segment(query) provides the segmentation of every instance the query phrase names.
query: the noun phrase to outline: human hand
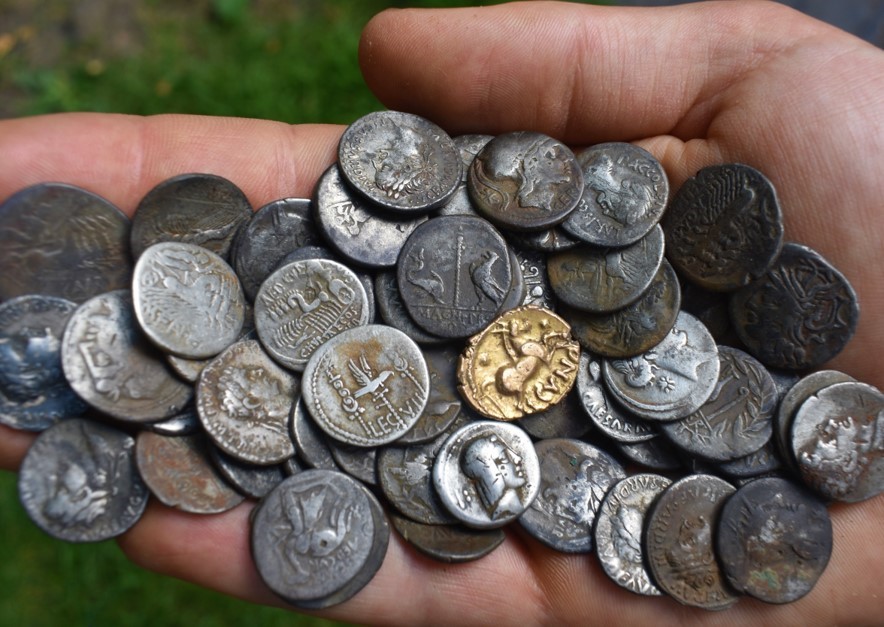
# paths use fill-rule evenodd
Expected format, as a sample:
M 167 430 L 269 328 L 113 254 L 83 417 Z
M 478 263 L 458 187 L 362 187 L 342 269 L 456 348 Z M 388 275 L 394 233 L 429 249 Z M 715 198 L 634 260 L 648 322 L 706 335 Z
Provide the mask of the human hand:
M 884 346 L 884 287 L 874 263 L 884 229 L 880 205 L 884 184 L 877 161 L 884 147 L 884 53 L 845 34 L 772 3 L 733 2 L 644 10 L 536 3 L 444 11 L 393 11 L 379 15 L 366 27 L 360 56 L 368 83 L 388 107 L 424 114 L 454 134 L 529 129 L 544 132 L 575 146 L 608 141 L 636 141 L 663 162 L 674 189 L 705 164 L 742 161 L 763 171 L 777 187 L 786 223 L 786 237 L 817 249 L 844 273 L 856 288 L 863 311 L 856 337 L 831 366 L 883 388 L 884 372 L 875 362 Z M 880 615 L 878 583 L 884 575 L 884 551 L 878 549 L 884 500 L 880 497 L 859 504 L 831 507 L 836 544 L 830 565 L 809 597 L 779 608 L 746 599 L 722 614 L 686 609 L 670 600 L 636 597 L 608 581 L 592 557 L 557 554 L 513 530 L 502 547 L 476 563 L 445 567 L 415 554 L 394 533 L 385 563 L 373 581 L 353 599 L 324 613 L 328 616 L 367 623 L 687 623 L 869 623 Z M 0 148 L 7 164 L 0 172 L 0 198 L 35 182 L 67 181 L 99 193 L 131 213 L 139 198 L 158 181 L 183 172 L 214 172 L 238 183 L 255 206 L 283 196 L 308 196 L 321 171 L 333 161 L 340 128 L 176 116 L 143 119 L 86 114 L 0 122 Z M 248 550 L 248 505 L 213 517 L 195 517 L 152 503 L 141 522 L 119 542 L 130 557 L 143 566 L 255 601 L 280 604 L 258 579 Z M 0 459 L 5 467 L 16 468 L 32 436 L 1 430 Z

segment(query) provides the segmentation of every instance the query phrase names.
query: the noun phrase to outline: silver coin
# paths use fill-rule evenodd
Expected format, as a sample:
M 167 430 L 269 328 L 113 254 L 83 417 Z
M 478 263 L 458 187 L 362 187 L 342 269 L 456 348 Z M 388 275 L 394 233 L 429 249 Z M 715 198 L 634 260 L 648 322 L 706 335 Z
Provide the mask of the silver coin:
M 197 245 L 180 242 L 166 242 L 153 245 L 144 251 L 136 264 L 133 282 L 133 298 L 136 315 L 142 329 L 151 341 L 167 352 L 191 359 L 208 358 L 221 352 L 239 336 L 245 319 L 245 298 L 238 280 L 232 268 L 219 256 Z
M 150 190 L 141 200 L 133 218 L 131 239 L 133 256 L 137 258 L 151 245 L 161 242 L 187 242 L 206 248 L 226 259 L 238 230 L 252 218 L 252 207 L 242 191 L 232 182 L 222 177 L 209 174 L 184 174 L 163 181 Z
M 503 228 L 519 231 L 535 231 L 547 229 L 562 222 L 576 207 L 584 188 L 582 171 L 570 149 L 560 142 L 541 133 L 526 131 L 518 131 L 498 135 L 488 142 L 475 157 L 469 170 L 468 185 L 470 196 L 480 214 Z
M 858 382 L 845 382 L 827 386 L 808 398 L 796 412 L 792 426 L 792 447 L 802 479 L 809 486 L 827 499 L 850 503 L 866 500 L 884 492 L 884 394 L 873 386 Z
M 393 111 L 377 111 L 358 119 L 345 130 L 339 143 L 338 158 L 342 174 L 351 186 L 371 201 L 388 209 L 409 212 L 427 211 L 445 203 L 460 182 L 462 166 L 459 154 L 452 140 L 440 127 L 416 115 Z
M 519 247 L 510 247 L 518 262 L 518 268 L 525 284 L 525 296 L 521 305 L 534 305 L 555 311 L 555 297 L 548 279 L 546 257 L 539 252 Z
M 562 228 L 575 237 L 595 245 L 609 247 L 622 247 L 639 240 L 660 220 L 667 205 L 669 190 L 668 178 L 660 162 L 644 149 L 629 143 L 614 142 L 595 145 L 578 153 L 577 159 L 582 169 L 585 185 L 577 207 L 562 224 Z
M 571 249 L 575 248 L 581 245 L 581 241 L 572 237 L 559 226 L 531 233 L 507 232 L 507 240 L 515 245 L 539 252 L 548 253 L 562 252 Z
M 402 298 L 410 315 L 419 326 L 436 335 L 451 338 L 467 337 L 481 330 L 496 316 L 509 292 L 512 282 L 512 267 L 506 242 L 493 226 L 485 220 L 468 216 L 443 216 L 424 223 L 413 232 L 403 248 L 397 267 L 397 281 Z
M 626 478 L 626 473 L 621 464 L 606 452 L 588 443 L 571 439 L 548 439 L 536 443 L 535 449 L 540 465 L 540 486 L 538 495 L 529 507 L 519 518 L 519 523 L 530 535 L 556 550 L 571 553 L 585 553 L 593 550 L 593 526 L 603 499 L 613 485 Z
M 105 199 L 80 188 L 60 183 L 44 183 L 21 190 L 0 204 L 0 264 L 5 270 L 0 277 L 0 300 L 36 293 L 64 298 L 79 303 L 104 292 L 126 288 L 131 284 L 132 263 L 129 251 L 130 221 L 121 211 Z
M 638 356 L 622 360 L 606 360 L 604 364 L 604 377 L 607 388 L 614 398 L 628 409 L 643 418 L 651 420 L 674 420 L 685 417 L 698 409 L 711 395 L 717 383 L 720 366 L 716 343 L 702 324 L 689 314 L 680 312 L 673 328 L 661 343 L 652 349 Z
M 461 181 L 466 184 L 468 177 L 468 171 L 474 159 L 486 144 L 494 138 L 494 135 L 484 134 L 466 134 L 453 137 L 452 140 L 460 155 L 463 167 Z
M 247 498 L 260 499 L 264 497 L 290 474 L 285 471 L 282 464 L 260 466 L 243 462 L 225 453 L 215 446 L 209 446 L 208 451 L 209 459 L 224 478 L 234 489 Z
M 190 405 L 183 411 L 177 415 L 170 418 L 146 424 L 146 428 L 161 435 L 173 436 L 186 435 L 191 435 L 202 431 L 203 428 L 194 406 Z
M 203 371 L 196 388 L 197 411 L 205 430 L 219 448 L 237 459 L 255 464 L 266 465 L 279 463 L 296 454 L 289 432 L 288 421 L 292 406 L 297 399 L 299 382 L 297 377 L 280 367 L 266 354 L 257 341 L 245 340 L 232 345 L 211 362 Z
M 653 582 L 645 564 L 645 551 L 642 533 L 647 512 L 653 502 L 672 482 L 667 478 L 654 474 L 638 474 L 627 477 L 616 484 L 607 492 L 595 519 L 594 536 L 597 556 L 604 572 L 618 585 L 637 594 L 653 596 L 663 594 Z
M 552 438 L 581 438 L 590 431 L 592 424 L 587 418 L 583 410 L 576 390 L 572 389 L 558 402 L 538 413 L 517 419 L 516 424 L 534 438 L 540 440 Z
M 740 458 L 718 464 L 718 469 L 729 477 L 737 479 L 744 479 L 768 475 L 779 470 L 782 466 L 782 462 L 772 438 L 766 444 L 756 451 Z
M 419 347 L 401 331 L 379 325 L 370 325 L 347 330 L 332 338 L 318 349 L 305 368 L 302 386 L 302 396 L 306 406 L 320 428 L 335 440 L 355 446 L 370 447 L 393 442 L 411 429 L 425 408 L 429 395 L 429 377 L 425 361 Z
M 631 443 L 646 441 L 656 437 L 658 433 L 652 425 L 633 415 L 614 403 L 609 399 L 602 380 L 602 361 L 587 351 L 581 351 L 576 384 L 577 393 L 582 408 L 599 431 L 618 442 Z
M 329 438 L 328 446 L 338 470 L 342 471 L 366 485 L 373 486 L 378 485 L 377 455 L 378 447 L 360 447 L 343 444 Z
M 500 306 L 499 313 L 505 312 L 523 305 L 527 296 L 527 285 L 524 277 L 521 271 L 521 266 L 519 260 L 515 255 L 511 247 L 508 252 L 510 261 L 512 281 L 508 292 Z
M 136 523 L 146 507 L 149 493 L 136 468 L 134 439 L 125 433 L 98 423 L 76 418 L 61 422 L 42 432 L 27 451 L 20 468 L 18 482 L 20 499 L 27 514 L 42 530 L 56 538 L 72 542 L 91 542 L 105 540 L 122 534 Z
M 426 221 L 427 217 L 423 215 L 405 217 L 382 213 L 351 191 L 342 178 L 338 165 L 331 165 L 320 178 L 314 192 L 314 214 L 317 227 L 329 244 L 342 256 L 352 262 L 368 268 L 390 268 L 395 266 L 400 251 L 406 240 L 418 225 Z
M 622 442 L 615 442 L 616 449 L 623 457 L 632 462 L 650 469 L 665 472 L 678 470 L 683 467 L 683 461 L 677 449 L 665 438 L 659 434 L 651 439 L 632 443 Z
M 459 563 L 472 561 L 485 556 L 501 545 L 507 536 L 502 529 L 479 530 L 457 525 L 427 525 L 416 522 L 391 512 L 389 516 L 392 524 L 401 537 L 419 552 L 437 561 L 448 563 Z
M 298 455 L 308 467 L 326 470 L 338 470 L 337 464 L 334 460 L 325 435 L 314 422 L 304 404 L 303 399 L 299 397 L 298 401 L 293 405 L 290 424 L 291 433 Z
M 396 445 L 416 444 L 433 440 L 448 429 L 465 411 L 457 386 L 457 379 L 455 366 L 459 353 L 456 347 L 436 347 L 422 350 L 427 365 L 430 383 L 428 400 L 425 408 L 412 428 L 396 441 Z
M 297 371 L 303 370 L 310 357 L 323 343 L 344 330 L 366 324 L 370 315 L 366 293 L 355 274 L 343 264 L 327 260 L 304 260 L 290 263 L 276 270 L 262 285 L 255 303 L 255 324 L 261 342 L 269 354 L 282 365 Z
M 526 511 L 538 494 L 540 483 L 539 462 L 530 438 L 524 431 L 512 424 L 489 421 L 478 421 L 466 424 L 449 436 L 437 455 L 433 470 L 433 484 L 442 502 L 452 515 L 468 526 L 483 529 L 498 528 L 516 519 Z
M 136 321 L 130 292 L 121 290 L 96 296 L 81 305 L 72 315 L 62 339 L 62 363 L 65 376 L 77 394 L 91 406 L 120 420 L 134 422 L 151 422 L 174 416 L 184 408 L 193 396 L 193 388 L 181 381 L 171 372 L 162 356 L 143 335 Z
M 67 300 L 51 296 L 25 295 L 0 303 L 0 424 L 23 430 L 40 431 L 64 419 L 81 415 L 87 407 L 66 381 L 62 368 L 60 349 L 63 330 L 77 304 Z
M 175 356 L 176 355 L 166 354 L 166 361 L 174 372 L 185 381 L 193 383 L 197 382 L 202 371 L 212 360 L 214 356 L 204 359 L 192 359 Z M 239 341 L 249 339 L 257 339 L 257 334 L 254 328 L 254 319 L 252 307 L 246 302 L 245 311 L 245 318 L 244 323 L 239 335 L 236 339 Z
M 235 241 L 235 252 L 232 256 L 234 268 L 248 299 L 254 301 L 261 284 L 279 265 L 283 258 L 290 252 L 300 247 L 319 244 L 320 239 L 313 222 L 310 199 L 286 198 L 268 203 L 257 210 L 246 225 L 241 229 Z
M 449 341 L 449 339 L 437 336 L 424 330 L 416 324 L 409 314 L 402 300 L 399 290 L 395 271 L 383 271 L 376 274 L 374 285 L 380 319 L 386 324 L 403 332 L 416 342 L 422 345 L 438 345 Z
M 552 255 L 548 258 L 547 263 L 550 284 L 557 298 L 562 302 L 583 311 L 595 313 L 606 313 L 616 311 L 636 301 L 645 293 L 661 266 L 663 259 L 664 242 L 662 229 L 657 225 L 645 236 L 630 246 L 615 249 L 597 248 L 585 246 Z

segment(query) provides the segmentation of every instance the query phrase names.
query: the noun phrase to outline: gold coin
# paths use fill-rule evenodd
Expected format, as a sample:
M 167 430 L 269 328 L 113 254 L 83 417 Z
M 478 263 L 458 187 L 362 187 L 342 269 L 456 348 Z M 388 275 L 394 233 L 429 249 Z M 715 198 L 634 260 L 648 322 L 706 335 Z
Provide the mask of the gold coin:
M 481 332 L 471 338 L 459 361 L 458 374 L 460 392 L 476 411 L 488 418 L 507 421 L 543 411 L 561 400 L 574 384 L 579 360 L 579 344 L 571 337 L 570 327 L 564 320 L 549 310 L 534 306 L 525 306 L 506 311 Z

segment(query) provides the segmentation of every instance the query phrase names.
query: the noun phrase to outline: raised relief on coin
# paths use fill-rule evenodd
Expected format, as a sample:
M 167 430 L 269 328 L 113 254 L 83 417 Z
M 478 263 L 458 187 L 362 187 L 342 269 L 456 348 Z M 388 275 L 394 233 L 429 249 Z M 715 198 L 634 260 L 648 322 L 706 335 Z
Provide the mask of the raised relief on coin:
M 186 358 L 207 358 L 219 353 L 236 339 L 243 326 L 245 314 L 245 298 L 236 275 L 227 263 L 217 255 L 197 245 L 178 242 L 163 242 L 146 249 L 137 262 L 133 284 L 133 298 L 136 315 L 141 326 L 150 339 L 164 350 Z
M 403 301 L 413 320 L 427 331 L 436 335 L 451 338 L 466 337 L 484 328 L 497 314 L 509 293 L 512 283 L 512 269 L 508 248 L 502 236 L 484 219 L 467 216 L 443 216 L 429 221 L 416 228 L 403 247 L 397 267 L 397 281 Z
M 546 257 L 542 254 L 531 250 L 513 247 L 512 251 L 518 262 L 519 268 L 525 284 L 525 295 L 521 304 L 526 305 L 534 305 L 551 310 L 555 308 L 555 298 L 548 279 Z
M 261 342 L 271 356 L 283 365 L 297 371 L 302 370 L 315 350 L 325 342 L 343 330 L 366 324 L 369 316 L 366 292 L 355 274 L 344 265 L 330 260 L 304 260 L 286 264 L 274 272 L 262 285 L 255 303 L 255 325 Z
M 652 155 L 640 147 L 627 143 L 614 142 L 596 145 L 580 152 L 577 158 L 584 175 L 585 187 L 577 207 L 561 226 L 572 235 L 586 242 L 600 246 L 624 246 L 641 239 L 660 219 L 668 201 L 669 183 L 663 167 Z
M 459 525 L 428 525 L 416 522 L 391 512 L 389 517 L 394 528 L 410 545 L 423 554 L 435 560 L 448 563 L 459 563 L 476 560 L 488 554 L 498 547 L 506 538 L 504 531 L 499 529 L 478 530 Z
M 482 415 L 499 420 L 512 420 L 542 411 L 562 399 L 574 384 L 579 358 L 579 345 L 571 338 L 569 325 L 551 311 L 531 306 L 524 306 L 507 312 L 498 318 L 482 332 L 471 339 L 459 362 L 458 371 L 459 388 L 464 398 Z
M 690 280 L 708 289 L 723 291 L 735 290 L 762 276 L 774 261 L 781 248 L 783 239 L 782 217 L 774 189 L 770 181 L 754 168 L 740 164 L 724 164 L 704 168 L 683 184 L 671 203 L 663 220 L 667 241 L 667 255 L 674 266 Z
M 388 209 L 410 212 L 422 212 L 441 206 L 454 192 L 460 181 L 462 168 L 460 156 L 452 140 L 440 127 L 416 115 L 393 111 L 381 111 L 371 113 L 357 120 L 347 128 L 341 137 L 338 154 L 341 173 L 353 188 L 373 202 Z
M 343 332 L 325 343 L 308 363 L 303 375 L 302 396 L 306 406 L 320 428 L 337 441 L 355 446 L 370 447 L 389 443 L 399 438 L 413 426 L 425 408 L 429 395 L 429 377 L 425 361 L 418 346 L 399 330 L 379 325 L 368 325 Z
M 754 356 L 767 366 L 797 370 L 813 368 L 821 365 L 836 356 L 854 334 L 858 321 L 859 309 L 855 292 L 845 277 L 820 255 L 808 247 L 793 243 L 786 243 L 774 264 L 763 276 L 731 296 L 730 307 L 731 320 L 740 339 Z
M 533 231 L 546 229 L 563 221 L 576 206 L 583 189 L 583 176 L 575 156 L 565 145 L 552 138 L 537 132 L 519 131 L 496 136 L 485 145 L 472 162 L 468 177 L 468 189 L 478 211 L 491 221 L 503 227 L 520 231 Z

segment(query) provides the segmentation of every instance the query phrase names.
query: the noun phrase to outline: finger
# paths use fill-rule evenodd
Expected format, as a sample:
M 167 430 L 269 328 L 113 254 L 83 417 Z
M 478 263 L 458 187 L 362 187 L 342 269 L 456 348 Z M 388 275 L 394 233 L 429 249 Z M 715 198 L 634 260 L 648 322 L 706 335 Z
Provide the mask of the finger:
M 260 120 L 177 115 L 147 117 L 83 113 L 45 116 L 0 122 L 0 154 L 4 154 L 4 166 L 0 172 L 0 200 L 27 186 L 48 181 L 65 182 L 83 187 L 106 198 L 130 215 L 146 192 L 163 180 L 180 174 L 196 172 L 220 175 L 237 184 L 256 208 L 270 201 L 286 197 L 309 197 L 318 175 L 334 161 L 337 144 L 342 128 L 330 125 L 293 125 Z

